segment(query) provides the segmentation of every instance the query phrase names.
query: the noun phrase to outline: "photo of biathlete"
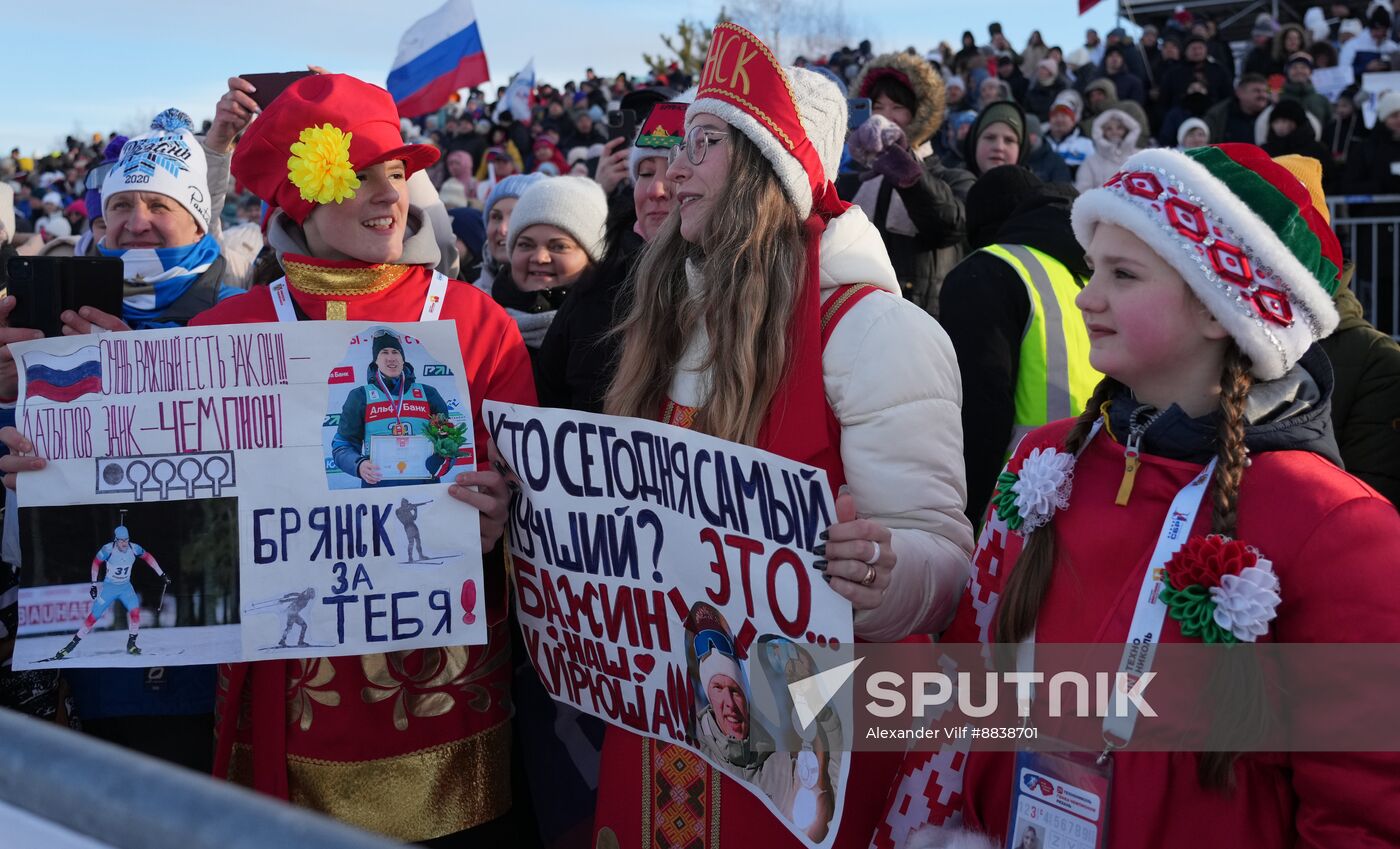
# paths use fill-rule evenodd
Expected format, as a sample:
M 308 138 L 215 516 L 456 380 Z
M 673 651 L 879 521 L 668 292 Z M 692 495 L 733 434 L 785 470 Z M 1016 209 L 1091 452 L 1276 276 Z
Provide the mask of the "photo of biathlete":
M 90 612 L 69 643 L 57 652 L 53 659 L 63 659 L 76 650 L 83 638 L 87 637 L 101 617 L 114 602 L 120 601 L 127 612 L 128 630 L 126 653 L 134 655 L 142 654 L 137 642 L 141 616 L 141 600 L 131 583 L 132 572 L 137 558 L 143 560 L 163 582 L 160 602 L 155 608 L 157 615 L 164 601 L 165 588 L 170 585 L 170 577 L 162 570 L 153 554 L 131 540 L 130 533 L 126 525 L 119 525 L 114 529 L 112 541 L 102 546 L 92 560 L 90 594 L 93 600 Z M 105 575 L 99 589 L 98 576 L 104 566 Z
M 338 428 L 330 447 L 335 467 L 360 480 L 363 487 L 423 484 L 437 481 L 453 467 L 465 438 L 450 420 L 450 406 L 436 388 L 418 379 L 413 365 L 405 358 L 404 341 L 392 330 L 379 330 L 374 333 L 370 362 L 364 383 L 349 392 L 340 411 Z

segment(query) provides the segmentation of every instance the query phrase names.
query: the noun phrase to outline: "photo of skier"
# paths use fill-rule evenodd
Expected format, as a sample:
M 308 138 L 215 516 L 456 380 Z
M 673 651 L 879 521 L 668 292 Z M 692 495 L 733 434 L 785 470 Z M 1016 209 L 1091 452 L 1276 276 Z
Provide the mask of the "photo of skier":
M 414 548 L 417 548 L 419 562 L 428 559 L 424 556 L 420 532 L 417 525 L 418 508 L 429 505 L 433 501 L 427 501 L 419 503 L 410 502 L 406 497 L 395 510 L 395 516 L 403 524 L 407 541 L 406 550 L 409 564 L 414 562 L 413 553 Z
M 377 329 L 371 339 L 371 358 L 362 384 L 349 391 L 339 409 L 337 429 L 331 443 L 331 458 L 334 469 L 360 481 L 361 488 L 432 483 L 439 481 L 464 456 L 469 463 L 471 449 L 465 427 L 450 420 L 451 405 L 438 388 L 422 380 L 406 357 L 406 340 L 390 329 Z
M 140 599 L 130 582 L 136 559 L 143 559 L 163 582 L 160 602 L 155 609 L 157 613 L 163 605 L 165 589 L 170 585 L 170 578 L 161 568 L 153 555 L 131 540 L 128 528 L 120 524 L 114 529 L 112 541 L 102 546 L 92 560 L 90 596 L 93 600 L 90 611 L 82 626 L 65 646 L 54 655 L 55 660 L 63 659 L 74 651 L 84 637 L 88 636 L 99 619 L 114 602 L 121 601 L 127 612 L 128 625 L 127 654 L 141 655 L 137 642 L 141 614 Z M 106 570 L 100 591 L 97 583 L 99 571 L 105 565 Z
M 198 664 L 237 655 L 240 629 L 237 499 L 225 498 L 27 507 L 18 510 L 23 564 L 18 604 L 29 613 L 19 622 L 13 660 L 21 669 L 40 664 L 62 667 L 145 667 Z

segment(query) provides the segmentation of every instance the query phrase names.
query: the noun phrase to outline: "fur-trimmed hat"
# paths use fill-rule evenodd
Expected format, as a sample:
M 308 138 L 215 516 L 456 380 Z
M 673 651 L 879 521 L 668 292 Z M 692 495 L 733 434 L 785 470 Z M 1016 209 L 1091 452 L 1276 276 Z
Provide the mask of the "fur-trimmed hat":
M 1342 260 L 1341 247 L 1326 220 L 1320 215 L 1302 178 L 1252 144 L 1224 144 L 1182 152 L 1160 148 L 1137 152 L 1105 186 L 1082 194 L 1073 207 L 1072 226 L 1080 244 L 1089 244 L 1100 221 L 1128 228 L 1172 265 L 1252 362 L 1252 374 L 1263 381 L 1279 378 L 1288 371 L 1316 340 L 1329 336 L 1340 320 L 1331 298 L 1338 286 Z
M 507 244 L 511 251 L 522 232 L 535 224 L 552 225 L 570 234 L 579 244 L 594 263 L 601 261 L 605 245 L 605 228 L 608 211 L 606 195 L 598 183 L 589 178 L 574 176 L 550 177 L 532 185 L 521 195 L 510 216 Z
M 712 114 L 728 123 L 754 143 L 773 167 L 786 194 L 804 220 L 812 213 L 815 197 L 834 202 L 834 185 L 847 127 L 847 104 L 836 85 L 820 74 L 795 67 L 782 67 L 767 46 L 749 31 L 728 21 L 715 27 L 694 103 L 685 112 L 688 125 L 698 114 Z
M 911 148 L 917 147 L 934 136 L 942 126 L 946 107 L 945 81 L 928 62 L 905 52 L 877 55 L 866 65 L 854 82 L 853 89 L 858 97 L 870 97 L 870 92 L 881 79 L 892 78 L 910 90 L 916 102 L 916 108 L 905 134 Z

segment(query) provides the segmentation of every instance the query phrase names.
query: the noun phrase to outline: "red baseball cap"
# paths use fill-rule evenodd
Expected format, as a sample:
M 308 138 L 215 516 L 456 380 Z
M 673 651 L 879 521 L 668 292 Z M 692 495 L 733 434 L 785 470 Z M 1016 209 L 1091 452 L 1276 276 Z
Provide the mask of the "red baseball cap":
M 429 145 L 405 144 L 401 135 L 398 111 L 388 91 L 345 74 L 322 74 L 299 79 L 276 97 L 247 128 L 232 157 L 231 172 L 237 180 L 272 207 L 279 207 L 298 223 L 303 223 L 318 204 L 303 197 L 303 190 L 292 182 L 289 160 L 295 156 L 292 146 L 300 141 L 303 131 L 330 125 L 348 137 L 348 164 L 353 171 L 391 160 L 403 160 L 410 175 L 433 164 L 440 157 L 437 149 Z

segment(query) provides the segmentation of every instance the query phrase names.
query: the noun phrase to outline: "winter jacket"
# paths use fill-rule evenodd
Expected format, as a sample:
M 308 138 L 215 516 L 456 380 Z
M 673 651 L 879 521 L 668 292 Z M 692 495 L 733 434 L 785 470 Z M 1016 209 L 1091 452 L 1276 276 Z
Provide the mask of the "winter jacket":
M 1038 78 L 1032 81 L 1024 97 L 1023 102 L 1027 112 L 1035 115 L 1043 122 L 1047 122 L 1056 96 L 1066 88 L 1066 84 L 1063 79 L 1058 77 L 1047 83 L 1042 83 Z
M 1336 170 L 1327 148 L 1317 141 L 1316 130 L 1305 110 L 1295 102 L 1290 102 L 1274 107 L 1274 114 L 1281 118 L 1286 117 L 1296 120 L 1295 128 L 1288 136 L 1279 137 L 1270 127 L 1267 131 L 1267 137 L 1261 147 L 1272 157 L 1294 154 L 1316 159 L 1322 164 L 1324 180 L 1330 183 Z
M 852 91 L 864 97 L 883 74 L 896 74 L 915 92 L 916 110 L 904 132 L 910 149 L 923 165 L 923 176 L 911 186 L 899 188 L 874 171 L 842 175 L 836 183 L 840 197 L 861 207 L 880 232 L 906 298 L 932 314 L 937 310 L 937 293 L 944 275 L 961 259 L 965 227 L 964 200 L 975 178 L 964 170 L 945 167 L 929 143 L 944 121 L 945 88 L 942 78 L 921 58 L 901 53 L 873 57 L 852 83 Z
M 1263 642 L 1400 642 L 1400 585 L 1393 578 L 1400 567 L 1400 516 L 1380 494 L 1333 465 L 1329 405 L 1331 382 L 1326 358 L 1315 347 L 1284 378 L 1255 386 L 1250 395 L 1251 424 L 1245 428 L 1251 463 L 1244 473 L 1239 493 L 1236 537 L 1271 559 L 1283 600 Z M 1230 793 L 1204 789 L 1197 778 L 1198 754 L 1128 750 L 1113 754 L 1114 776 L 1105 844 L 1145 849 L 1182 847 L 1382 847 L 1400 843 L 1392 802 L 1400 792 L 1400 753 L 1249 753 L 1239 756 Z M 1055 511 L 1053 525 L 1056 563 L 1036 619 L 1037 643 L 1125 643 L 1145 568 L 1173 498 L 1215 453 L 1215 416 L 1190 419 L 1174 405 L 1146 428 L 1139 470 L 1126 507 L 1114 505 L 1126 463 L 1121 439 L 1136 403 L 1126 391 L 1111 402 L 1108 424 L 1086 447 L 1074 465 L 1069 507 Z M 910 829 L 921 828 L 920 845 L 930 845 L 936 825 L 959 829 L 946 818 L 961 813 L 961 829 L 1001 837 L 1008 827 L 1014 752 L 978 751 L 965 755 L 946 749 L 912 754 L 905 761 L 905 780 L 889 801 L 885 847 L 914 845 Z M 988 641 L 1001 595 L 1024 538 L 993 517 L 982 532 L 973 582 L 942 642 Z M 1066 420 L 1035 431 L 1018 447 L 1013 467 L 1033 449 L 1060 445 L 1072 422 Z M 1167 616 L 1160 636 L 1163 643 L 1193 643 L 1177 620 Z M 1208 496 L 1195 520 L 1192 536 L 1209 534 L 1211 506 Z M 1308 681 L 1282 681 L 1279 689 L 1307 688 Z M 921 804 L 912 823 L 907 815 L 913 800 Z
M 1116 74 L 1104 74 L 1103 79 L 1111 80 L 1114 84 L 1119 101 L 1131 100 L 1145 106 L 1146 102 L 1146 89 L 1143 79 L 1125 68 Z
M 1125 160 L 1136 151 L 1138 140 L 1144 128 L 1133 116 L 1118 108 L 1110 108 L 1096 118 L 1093 128 L 1094 150 L 1080 167 L 1075 178 L 1075 186 L 1081 192 L 1101 186 L 1119 170 Z M 1110 118 L 1117 118 L 1127 126 L 1127 133 L 1121 141 L 1115 143 L 1106 138 L 1103 133 L 1104 126 Z
M 1024 282 L 1017 272 L 1002 259 L 980 251 L 972 253 L 949 274 L 940 297 L 941 320 L 956 353 L 963 386 L 962 418 L 970 519 L 980 522 L 1011 441 L 1015 417 L 1015 391 L 1020 361 L 1020 347 L 1031 317 L 1031 301 Z M 1058 260 L 1083 281 L 1089 277 L 1083 251 L 1070 227 L 1070 203 L 1067 198 L 1046 196 L 1021 205 L 996 233 L 995 243 L 1030 246 Z
M 924 171 L 919 181 L 907 188 L 897 188 L 883 176 L 868 172 L 863 175 L 844 175 L 838 182 L 838 194 L 861 208 L 876 226 L 884 242 L 905 297 L 932 315 L 937 310 L 937 293 L 944 277 L 962 258 L 965 232 L 965 198 L 975 179 L 967 170 L 946 168 L 927 144 L 914 155 L 920 156 Z
M 1029 153 L 1025 162 L 1025 166 L 1044 182 L 1072 183 L 1073 177 L 1065 160 L 1054 150 L 1046 139 L 1041 139 L 1040 144 Z
M 1321 123 L 1325 124 L 1331 120 L 1332 112 L 1332 106 L 1329 100 L 1315 89 L 1311 82 L 1301 83 L 1290 82 L 1285 83 L 1278 96 L 1279 100 L 1294 100 L 1300 102 L 1306 110 L 1318 119 Z
M 1210 129 L 1210 137 L 1213 144 L 1238 142 L 1252 144 L 1256 143 L 1255 124 L 1258 116 L 1245 114 L 1239 105 L 1238 99 L 1232 96 L 1210 108 L 1203 117 Z
M 1348 472 L 1364 480 L 1400 508 L 1400 346 L 1390 337 L 1377 331 L 1363 316 L 1362 306 L 1349 287 L 1355 269 L 1348 264 L 1334 300 L 1342 319 L 1337 329 L 1319 343 L 1332 362 L 1336 383 L 1332 408 L 1332 419 L 1343 463 Z
M 1076 126 L 1064 139 L 1056 140 L 1047 128 L 1045 132 L 1045 141 L 1066 163 L 1070 168 L 1072 172 L 1076 172 L 1078 168 L 1094 149 L 1093 141 Z
M 1359 145 L 1369 135 L 1360 110 L 1353 110 L 1352 114 L 1343 119 L 1335 117 L 1325 125 L 1321 141 L 1328 147 L 1334 160 L 1341 166 L 1345 167 L 1354 144 Z M 1327 186 L 1329 192 L 1335 191 L 1333 187 Z
M 1224 67 L 1210 58 L 1200 63 L 1179 62 L 1160 82 L 1160 101 L 1167 109 L 1181 104 L 1191 83 L 1199 79 L 1207 85 L 1209 102 L 1215 103 L 1230 97 L 1232 93 L 1231 82 L 1232 74 Z
M 971 526 L 963 512 L 966 502 L 960 415 L 962 393 L 952 345 L 938 322 L 902 299 L 877 292 L 858 301 L 833 328 L 822 357 L 826 399 L 841 425 L 841 457 L 849 487 L 862 514 L 892 527 L 898 566 L 880 607 L 856 612 L 855 633 L 866 640 L 883 641 L 939 629 L 950 613 L 967 572 L 966 556 L 972 545 Z M 820 246 L 821 287 L 823 300 L 839 285 L 870 282 L 896 297 L 902 291 L 877 232 L 860 209 L 855 206 L 828 224 Z M 672 380 L 668 396 L 680 406 L 702 406 L 706 393 L 702 368 L 710 345 L 702 326 L 697 326 Z M 692 274 L 692 286 L 705 284 Z
M 629 290 L 627 281 L 645 244 L 635 232 L 629 231 L 622 236 L 617 257 L 605 261 L 601 269 L 588 280 L 579 282 L 560 307 L 536 356 L 536 383 L 541 405 L 601 413 L 606 392 L 615 370 L 619 342 L 610 332 L 625 315 L 628 305 L 625 295 Z

